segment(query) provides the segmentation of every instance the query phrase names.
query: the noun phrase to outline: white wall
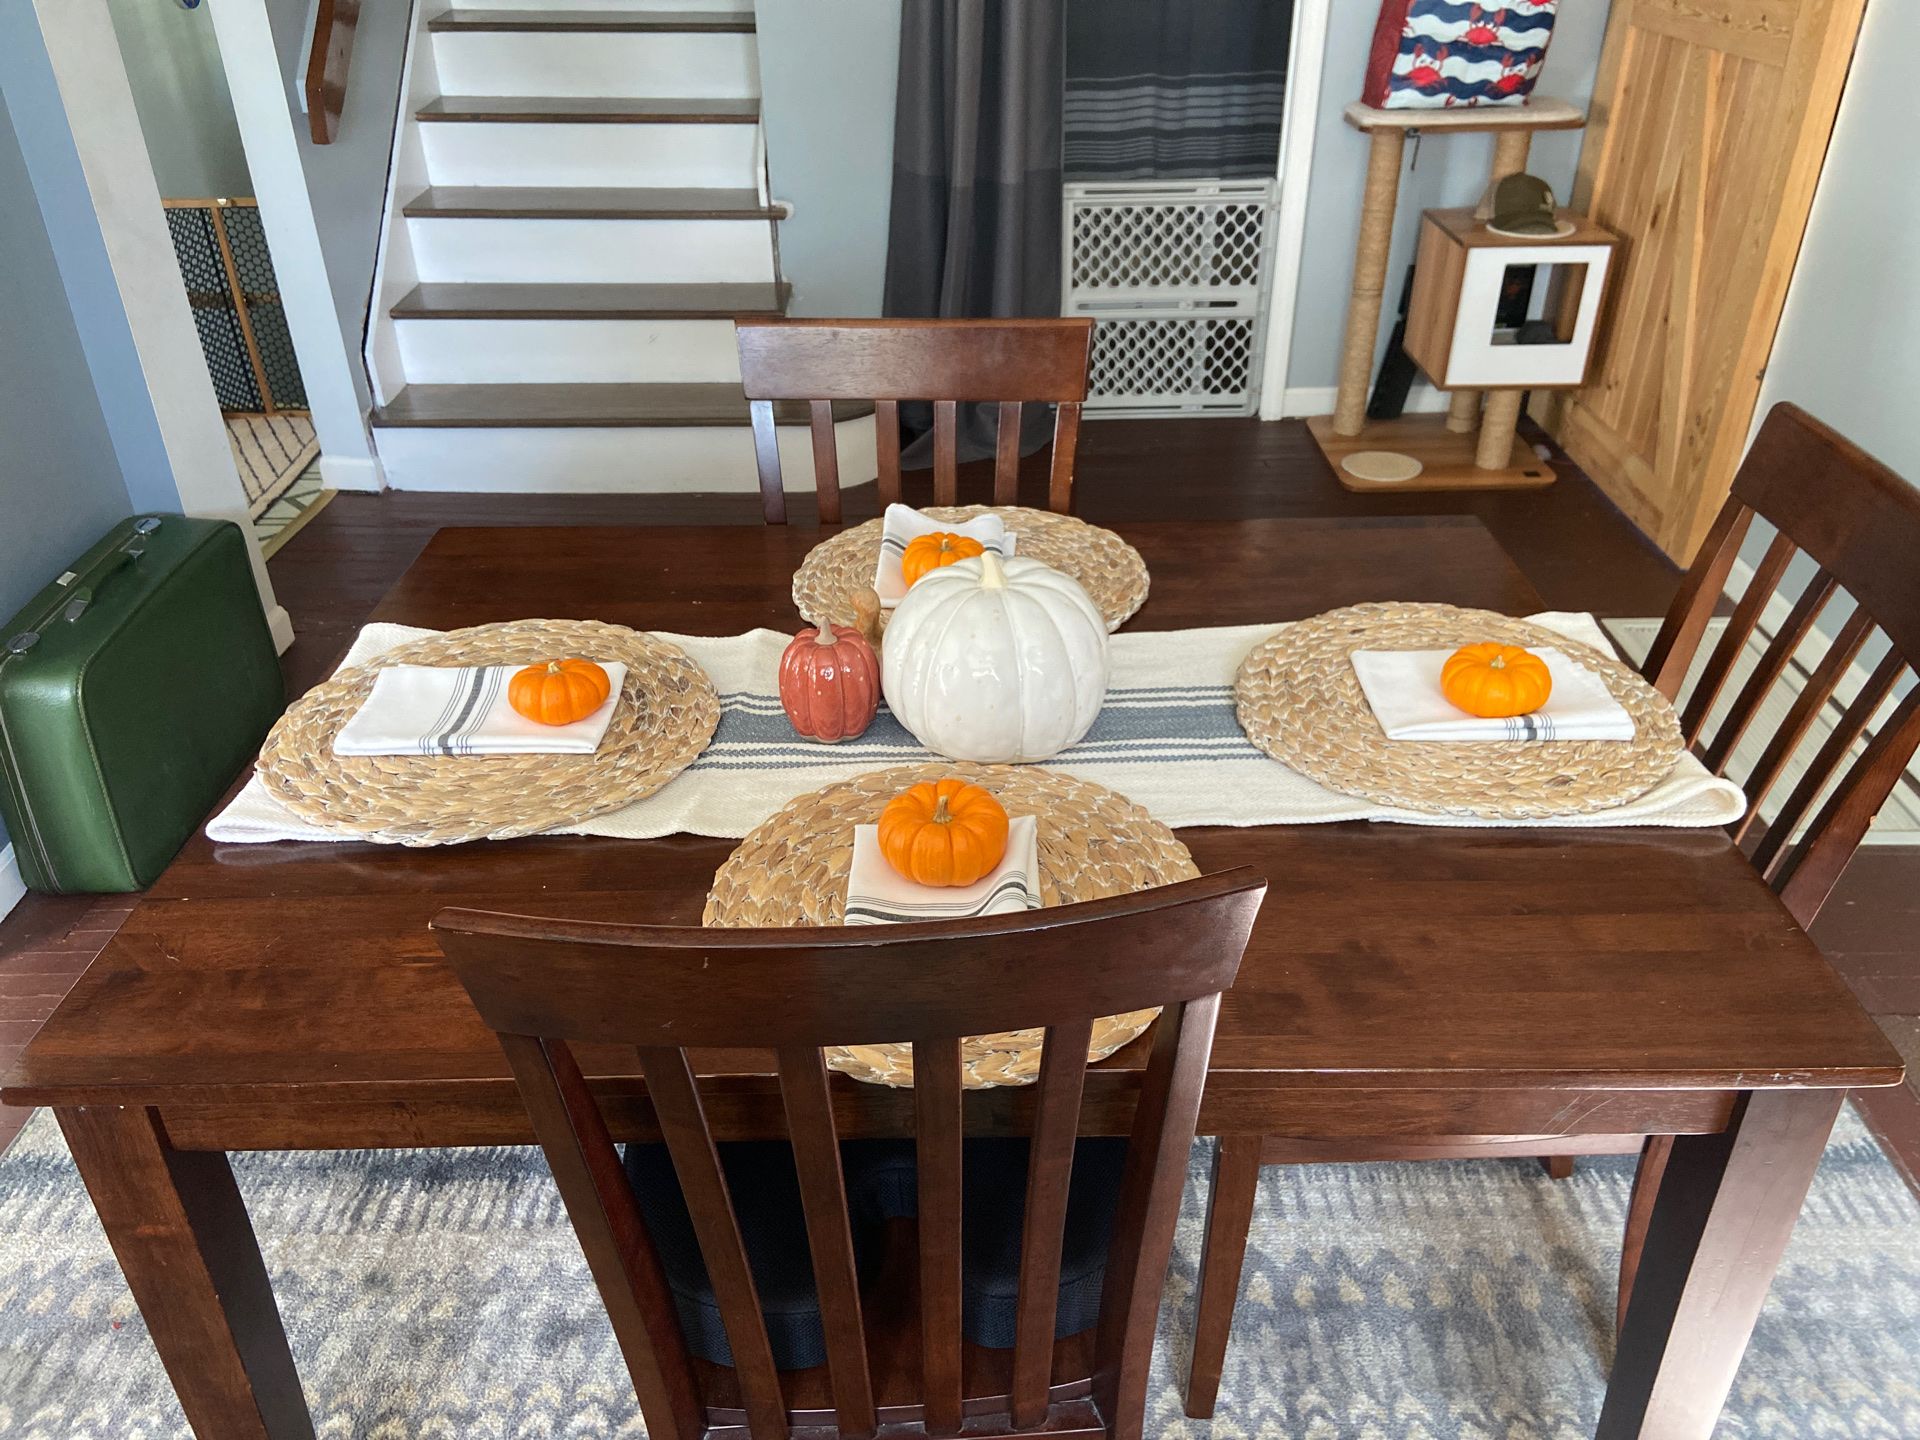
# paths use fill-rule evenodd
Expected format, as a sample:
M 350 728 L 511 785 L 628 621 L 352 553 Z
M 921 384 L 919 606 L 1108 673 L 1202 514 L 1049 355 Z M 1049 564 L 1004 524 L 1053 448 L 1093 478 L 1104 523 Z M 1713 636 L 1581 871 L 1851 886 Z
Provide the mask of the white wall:
M 150 0 L 108 0 L 159 191 L 164 198 L 251 196 L 251 182 L 207 6 L 189 10 L 176 3 L 158 4 Z
M 1368 138 L 1343 122 L 1343 110 L 1359 97 L 1378 6 L 1353 0 L 1332 0 L 1318 110 L 1305 243 L 1288 374 L 1288 388 L 1332 387 L 1337 380 L 1367 158 Z M 1485 187 L 1492 153 L 1491 136 L 1434 136 L 1407 146 L 1388 273 L 1388 292 L 1378 345 L 1382 350 L 1412 256 L 1422 209 L 1477 203 Z M 1536 94 L 1567 100 L 1584 109 L 1590 99 L 1608 12 L 1607 0 L 1562 0 L 1554 34 Z M 1580 131 L 1536 135 L 1528 169 L 1548 181 L 1564 203 L 1570 197 L 1581 143 Z
M 1920 51 L 1920 5 L 1910 0 L 1870 0 L 1755 415 L 1756 424 L 1776 401 L 1794 400 L 1913 482 L 1920 483 L 1920 421 L 1916 421 L 1915 394 L 1920 385 L 1920 191 L 1914 157 L 1911 57 Z
M 773 197 L 793 203 L 795 213 L 778 227 L 782 272 L 794 287 L 791 313 L 804 316 L 879 316 L 888 236 L 901 0 L 837 0 L 829 6 L 814 0 L 757 0 L 756 8 L 769 178 Z

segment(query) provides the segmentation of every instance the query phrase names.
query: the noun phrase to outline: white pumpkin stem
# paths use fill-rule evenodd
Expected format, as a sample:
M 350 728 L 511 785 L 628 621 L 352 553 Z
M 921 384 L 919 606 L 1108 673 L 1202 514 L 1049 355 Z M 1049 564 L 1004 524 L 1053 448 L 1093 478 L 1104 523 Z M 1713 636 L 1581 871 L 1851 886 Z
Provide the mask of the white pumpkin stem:
M 1003 589 L 1006 585 L 1005 573 L 998 555 L 990 549 L 983 549 L 981 556 L 982 587 L 988 589 Z

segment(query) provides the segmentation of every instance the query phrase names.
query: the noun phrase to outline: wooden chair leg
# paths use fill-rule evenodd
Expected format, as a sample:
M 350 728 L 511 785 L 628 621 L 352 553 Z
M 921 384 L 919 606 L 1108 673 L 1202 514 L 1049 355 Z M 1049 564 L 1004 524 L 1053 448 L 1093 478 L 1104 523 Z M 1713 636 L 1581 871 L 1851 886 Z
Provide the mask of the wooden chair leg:
M 1556 1181 L 1563 1181 L 1572 1177 L 1575 1167 L 1575 1157 L 1571 1155 L 1552 1155 L 1540 1157 L 1540 1162 L 1548 1175 Z
M 1202 1420 L 1213 1415 L 1255 1205 L 1260 1164 L 1261 1139 L 1257 1136 L 1221 1136 L 1216 1143 L 1195 1309 L 1193 1352 L 1186 1394 L 1186 1413 Z
M 1642 1151 L 1629 1200 L 1619 1273 L 1616 1327 L 1623 1328 L 1654 1205 L 1673 1145 L 1673 1136 L 1654 1135 L 1648 1137 Z

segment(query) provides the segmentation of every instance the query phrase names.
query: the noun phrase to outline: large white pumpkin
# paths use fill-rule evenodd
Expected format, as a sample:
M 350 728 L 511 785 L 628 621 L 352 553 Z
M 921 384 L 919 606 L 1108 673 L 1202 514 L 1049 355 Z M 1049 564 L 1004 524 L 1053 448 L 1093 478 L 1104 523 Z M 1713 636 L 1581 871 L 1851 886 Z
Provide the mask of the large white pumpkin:
M 1031 558 L 1001 559 L 990 553 L 932 571 L 915 583 L 894 611 L 884 634 L 882 686 L 892 714 L 924 745 L 947 758 L 993 763 L 1041 761 L 1085 736 L 1102 706 L 1108 682 L 1107 630 L 1100 611 L 1077 581 Z

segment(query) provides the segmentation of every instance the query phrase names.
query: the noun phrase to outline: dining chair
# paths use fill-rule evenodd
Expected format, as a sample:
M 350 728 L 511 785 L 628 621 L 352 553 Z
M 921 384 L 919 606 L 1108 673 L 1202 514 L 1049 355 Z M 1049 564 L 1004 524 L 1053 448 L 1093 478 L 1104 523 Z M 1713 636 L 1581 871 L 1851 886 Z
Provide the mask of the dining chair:
M 1784 402 L 1771 410 L 1733 482 L 1732 492 L 1674 598 L 1642 669 L 1647 680 L 1677 705 L 1684 740 L 1708 769 L 1741 782 L 1749 801 L 1733 837 L 1751 848 L 1751 861 L 1797 923 L 1808 928 L 1920 744 L 1920 685 L 1897 695 L 1920 641 L 1920 491 L 1803 410 Z M 1275 1136 L 1221 1136 L 1213 1158 L 1186 1413 L 1200 1419 L 1212 1415 L 1262 1166 L 1271 1164 L 1544 1155 L 1540 1137 L 1437 1136 L 1331 1145 Z M 1615 1150 L 1640 1153 L 1623 1243 L 1617 1317 L 1623 1321 L 1671 1138 L 1623 1136 Z M 1710 653 L 1696 663 L 1736 561 L 1759 520 L 1774 531 Z M 1780 618 L 1750 667 L 1743 662 L 1770 607 Z M 1795 665 L 1811 667 L 1796 695 L 1780 694 Z M 1856 688 L 1852 667 L 1872 646 L 1878 657 Z M 1796 599 L 1782 595 L 1782 584 L 1808 576 Z M 1831 610 L 1835 616 L 1813 645 L 1817 621 Z M 1871 725 L 1891 698 L 1892 713 Z
M 933 402 L 934 504 L 957 505 L 957 416 L 960 403 L 998 402 L 993 501 L 999 506 L 1017 504 L 1021 416 L 1028 402 L 1055 405 L 1048 508 L 1063 513 L 1069 510 L 1082 405 L 1087 395 L 1092 319 L 776 319 L 735 322 L 745 394 L 749 397 L 764 515 L 769 524 L 785 523 L 786 511 L 774 409 L 776 401 L 808 401 L 819 514 L 823 523 L 839 524 L 841 513 L 834 401 L 874 402 L 880 503 L 884 506 L 901 498 L 899 404 L 903 401 Z
M 648 1433 L 658 1440 L 692 1440 L 712 1427 L 743 1426 L 753 1440 L 783 1440 L 794 1426 L 835 1426 L 843 1436 L 872 1436 L 882 1424 L 940 1433 L 1141 1436 L 1148 1364 L 1221 993 L 1233 983 L 1266 883 L 1244 868 L 1108 900 L 991 918 L 875 927 L 753 930 L 613 925 L 449 909 L 434 918 L 435 936 L 485 1022 L 497 1032 L 626 1357 Z M 823 1333 L 824 1367 L 782 1373 L 775 1359 L 743 1217 L 755 1200 L 729 1186 L 728 1143 L 716 1141 L 714 1118 L 755 1113 L 751 1095 L 703 1096 L 694 1051 L 770 1050 Z M 823 1047 L 911 1041 L 915 1086 L 901 1113 L 914 1153 L 916 1259 L 890 1291 L 861 1281 L 833 1091 Z M 1099 1016 L 1162 1006 L 1133 1103 L 1094 1330 L 1060 1337 L 1061 1260 L 1092 1023 Z M 620 1048 L 584 1053 L 589 1067 L 639 1065 L 724 1330 L 731 1366 L 697 1360 L 654 1233 L 583 1070 L 580 1045 Z M 1029 1161 L 1017 1255 L 1017 1310 L 1010 1352 L 965 1340 L 963 1204 L 968 1109 L 976 1124 L 1030 1116 Z M 961 1037 L 1044 1026 L 1042 1065 L 1033 1092 L 988 1091 L 965 1103 Z

